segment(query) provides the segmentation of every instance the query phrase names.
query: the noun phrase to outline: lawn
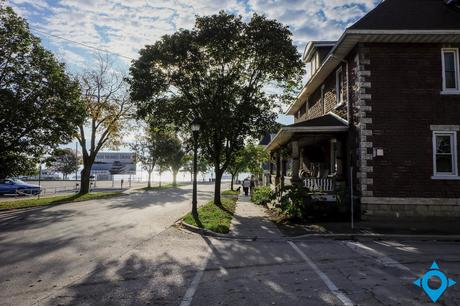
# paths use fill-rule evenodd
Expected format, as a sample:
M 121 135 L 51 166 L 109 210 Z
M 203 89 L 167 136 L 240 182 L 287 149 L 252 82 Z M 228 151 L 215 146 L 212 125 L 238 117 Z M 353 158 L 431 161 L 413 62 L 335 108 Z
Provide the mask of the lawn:
M 0 201 L 0 210 L 6 210 L 22 208 L 31 207 L 60 204 L 73 202 L 77 202 L 110 197 L 119 196 L 124 194 L 119 191 L 116 192 L 98 192 L 90 193 L 83 195 L 76 194 L 72 195 L 67 195 L 48 197 L 37 199 L 39 198 L 26 199 L 18 200 Z
M 203 228 L 219 233 L 228 233 L 230 225 L 236 206 L 237 198 L 222 198 L 222 207 L 215 205 L 213 201 L 211 201 L 204 205 L 198 208 L 198 220 L 194 219 L 191 213 L 189 213 L 185 216 L 183 221 L 188 224 Z
M 222 192 L 222 195 L 228 195 L 232 196 L 235 195 L 239 195 L 240 192 L 233 190 L 226 190 Z

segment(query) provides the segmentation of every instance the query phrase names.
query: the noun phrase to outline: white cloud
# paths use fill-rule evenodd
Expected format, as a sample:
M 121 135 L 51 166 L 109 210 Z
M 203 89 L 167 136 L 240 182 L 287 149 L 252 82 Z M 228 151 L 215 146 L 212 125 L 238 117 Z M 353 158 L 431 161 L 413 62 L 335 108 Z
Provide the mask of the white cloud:
M 223 9 L 229 12 L 239 14 L 248 19 L 253 12 L 266 15 L 290 26 L 295 42 L 300 51 L 309 40 L 332 39 L 337 39 L 345 27 L 375 6 L 377 0 L 287 0 L 283 1 L 271 0 L 224 0 L 220 1 L 208 0 L 132 0 L 128 1 L 114 0 L 57 0 L 53 5 L 44 0 L 8 0 L 21 14 L 28 18 L 31 26 L 49 33 L 130 57 L 136 58 L 139 50 L 146 44 L 151 44 L 157 40 L 163 35 L 172 33 L 180 28 L 192 28 L 196 15 L 207 15 L 216 13 Z M 80 63 L 82 55 L 70 50 L 66 52 L 69 47 L 69 43 L 55 38 L 50 38 L 54 50 L 59 50 L 67 60 Z M 72 48 L 79 47 L 73 44 Z M 125 59 L 126 64 L 130 61 Z

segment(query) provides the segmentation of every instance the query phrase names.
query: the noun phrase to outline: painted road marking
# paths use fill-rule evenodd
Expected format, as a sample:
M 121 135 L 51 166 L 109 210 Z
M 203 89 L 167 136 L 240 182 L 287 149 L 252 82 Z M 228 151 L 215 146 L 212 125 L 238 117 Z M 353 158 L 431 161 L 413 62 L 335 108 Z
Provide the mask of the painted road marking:
M 191 303 L 195 294 L 201 279 L 203 275 L 208 262 L 210 256 L 212 252 L 211 248 L 208 248 L 208 252 L 206 253 L 202 267 L 198 270 L 193 279 L 183 298 L 181 303 L 180 306 L 189 306 Z
M 357 242 L 353 242 L 344 242 L 347 246 L 356 252 L 366 257 L 370 257 L 372 258 L 384 266 L 389 267 L 396 268 L 414 274 L 408 267 L 389 257 L 383 253 L 361 243 Z
M 325 273 L 321 271 L 315 263 L 303 252 L 291 241 L 287 241 L 290 245 L 305 261 L 315 272 L 321 279 L 332 293 L 345 305 L 348 306 L 353 306 L 354 304 L 344 293 L 340 291 L 337 287 L 329 278 Z

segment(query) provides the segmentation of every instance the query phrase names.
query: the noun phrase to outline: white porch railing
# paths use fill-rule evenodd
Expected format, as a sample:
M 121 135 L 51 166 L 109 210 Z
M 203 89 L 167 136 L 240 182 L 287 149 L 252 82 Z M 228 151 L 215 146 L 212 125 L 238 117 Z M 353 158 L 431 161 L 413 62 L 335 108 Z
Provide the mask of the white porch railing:
M 312 191 L 317 191 L 330 192 L 334 191 L 334 179 L 332 178 L 305 178 L 304 181 L 304 186 L 311 190 Z

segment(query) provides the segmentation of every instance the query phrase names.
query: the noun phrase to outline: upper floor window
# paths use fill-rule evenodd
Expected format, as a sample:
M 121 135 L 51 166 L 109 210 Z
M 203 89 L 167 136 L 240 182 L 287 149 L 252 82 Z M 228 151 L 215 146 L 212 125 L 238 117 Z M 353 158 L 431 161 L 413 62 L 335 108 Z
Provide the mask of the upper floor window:
M 443 80 L 443 92 L 457 92 L 460 90 L 459 81 L 459 52 L 458 48 L 446 48 L 442 50 L 442 58 Z
M 457 131 L 433 131 L 433 171 L 434 177 L 445 176 L 457 176 Z
M 345 97 L 344 80 L 343 70 L 341 66 L 336 72 L 336 103 L 339 104 L 345 101 Z
M 313 76 L 320 66 L 320 57 L 318 52 L 316 52 L 312 58 L 311 61 L 311 76 Z

